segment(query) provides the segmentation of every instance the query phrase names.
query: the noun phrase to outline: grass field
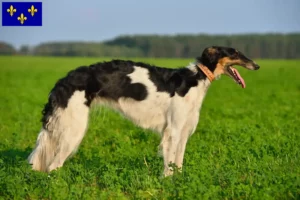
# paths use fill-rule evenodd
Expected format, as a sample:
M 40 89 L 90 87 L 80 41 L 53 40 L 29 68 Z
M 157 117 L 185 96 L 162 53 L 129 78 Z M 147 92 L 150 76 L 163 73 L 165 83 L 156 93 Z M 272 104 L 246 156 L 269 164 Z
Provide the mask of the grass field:
M 300 144 L 300 61 L 258 60 L 261 69 L 257 71 L 250 71 L 237 67 L 248 85 L 243 89 L 226 76 L 212 84 L 204 101 L 200 122 L 195 133 L 188 141 L 183 172 L 167 178 L 162 178 L 163 163 L 157 152 L 159 137 L 149 131 L 137 127 L 116 113 L 104 108 L 94 108 L 91 113 L 89 129 L 77 153 L 65 163 L 64 167 L 49 174 L 32 171 L 25 160 L 34 146 L 40 126 L 41 111 L 51 89 L 57 79 L 63 76 L 71 69 L 81 65 L 86 65 L 105 59 L 89 58 L 51 58 L 29 57 L 0 57 L 0 199 L 265 199 L 300 199 L 300 162 L 299 158 Z M 160 59 L 138 59 L 150 63 L 171 67 L 184 66 L 192 60 Z

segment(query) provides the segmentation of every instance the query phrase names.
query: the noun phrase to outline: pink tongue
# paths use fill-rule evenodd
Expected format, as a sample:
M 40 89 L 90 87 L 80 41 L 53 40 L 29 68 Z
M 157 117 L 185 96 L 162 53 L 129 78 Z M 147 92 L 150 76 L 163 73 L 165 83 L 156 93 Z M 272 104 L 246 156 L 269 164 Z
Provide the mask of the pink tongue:
M 242 78 L 238 71 L 234 68 L 232 68 L 235 73 L 240 80 L 241 82 L 242 88 L 245 88 L 246 86 L 244 79 Z

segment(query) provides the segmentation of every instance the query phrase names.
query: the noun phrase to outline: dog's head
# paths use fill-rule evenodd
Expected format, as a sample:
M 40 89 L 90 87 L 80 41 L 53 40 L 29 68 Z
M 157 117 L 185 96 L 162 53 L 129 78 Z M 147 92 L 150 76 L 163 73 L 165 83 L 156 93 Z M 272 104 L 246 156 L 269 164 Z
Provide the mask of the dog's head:
M 197 58 L 199 62 L 200 62 L 209 69 L 213 73 L 215 77 L 219 77 L 220 75 L 225 74 L 233 79 L 234 81 L 242 86 L 242 88 L 245 88 L 245 83 L 243 79 L 240 75 L 238 71 L 232 66 L 237 65 L 242 66 L 250 70 L 257 70 L 261 67 L 255 63 L 255 62 L 248 58 L 242 53 L 234 48 L 217 46 L 211 46 L 213 47 L 209 47 L 204 50 L 201 57 Z

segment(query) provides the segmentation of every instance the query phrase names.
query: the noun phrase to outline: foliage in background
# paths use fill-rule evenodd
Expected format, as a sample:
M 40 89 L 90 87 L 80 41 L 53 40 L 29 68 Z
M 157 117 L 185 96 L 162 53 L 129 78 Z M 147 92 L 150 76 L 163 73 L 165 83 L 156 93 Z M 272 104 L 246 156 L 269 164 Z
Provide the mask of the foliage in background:
M 300 33 L 295 33 L 291 34 L 254 34 L 232 35 L 206 35 L 202 34 L 196 35 L 177 35 L 173 36 L 165 35 L 144 35 L 120 36 L 114 39 L 102 42 L 47 42 L 31 47 L 24 45 L 18 50 L 15 50 L 11 45 L 11 48 L 7 48 L 8 45 L 0 45 L 0 54 L 14 54 L 48 56 L 78 56 L 91 57 L 95 56 L 102 57 L 143 57 L 188 58 L 200 56 L 204 48 L 213 45 L 230 46 L 236 48 L 252 58 L 283 58 L 287 59 L 300 58 Z
M 7 43 L 3 42 L 0 41 L 0 55 L 13 55 L 17 53 L 16 49 L 11 45 Z

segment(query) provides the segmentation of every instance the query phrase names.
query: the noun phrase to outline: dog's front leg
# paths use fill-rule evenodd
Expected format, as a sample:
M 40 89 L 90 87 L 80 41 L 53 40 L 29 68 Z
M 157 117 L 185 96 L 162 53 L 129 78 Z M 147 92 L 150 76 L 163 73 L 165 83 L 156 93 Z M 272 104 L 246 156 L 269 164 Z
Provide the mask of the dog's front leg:
M 164 131 L 163 134 L 162 141 L 161 139 L 160 147 L 162 150 L 163 157 L 164 161 L 164 175 L 166 176 L 171 175 L 171 173 L 169 169 L 169 154 L 172 140 L 171 137 L 171 130 L 168 126 Z
M 187 142 L 192 130 L 189 124 L 186 124 L 182 131 L 180 137 L 181 135 L 180 140 L 177 146 L 176 153 L 175 163 L 180 170 L 182 170 L 184 156 Z
M 188 138 L 188 136 L 184 135 L 183 135 L 180 140 L 177 146 L 176 153 L 175 163 L 177 167 L 178 167 L 180 171 L 182 170 L 183 162 L 185 151 L 186 145 Z
M 172 166 L 169 165 L 172 164 L 176 165 L 175 161 L 178 145 L 181 139 L 181 133 L 186 123 L 188 114 L 188 110 L 186 107 L 186 102 L 180 97 L 178 98 L 174 98 L 170 107 L 167 114 L 167 126 L 163 133 L 162 143 L 164 162 L 164 176 L 168 176 L 173 174 Z
M 163 152 L 164 164 L 164 175 L 167 176 L 171 175 L 173 174 L 172 167 L 171 168 L 170 164 L 175 164 L 176 153 L 177 151 L 177 147 L 179 143 L 180 139 L 180 132 L 177 131 L 179 130 L 168 128 L 167 127 L 162 138 L 161 147 Z
M 190 136 L 194 133 L 198 123 L 199 117 L 199 113 L 194 113 L 196 114 L 191 114 L 189 118 L 192 120 L 187 121 L 187 122 L 184 126 L 181 132 L 180 137 L 179 144 L 178 142 L 176 154 L 175 163 L 180 170 L 182 170 L 183 163 L 186 146 L 188 140 Z

